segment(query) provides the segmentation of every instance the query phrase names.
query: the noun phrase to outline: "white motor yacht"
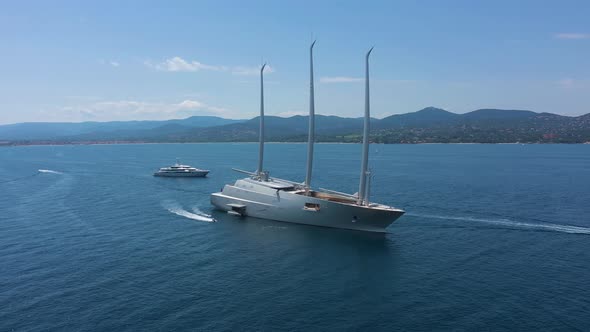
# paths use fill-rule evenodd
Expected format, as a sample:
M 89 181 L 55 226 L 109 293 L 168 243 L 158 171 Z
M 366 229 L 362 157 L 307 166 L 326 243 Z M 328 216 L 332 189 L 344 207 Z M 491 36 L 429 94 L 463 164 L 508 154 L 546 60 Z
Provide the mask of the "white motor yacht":
M 167 167 L 160 168 L 157 172 L 154 173 L 154 176 L 169 177 L 205 177 L 209 172 L 209 170 L 204 170 L 192 167 L 188 165 L 184 165 L 180 164 L 178 160 L 174 165 Z

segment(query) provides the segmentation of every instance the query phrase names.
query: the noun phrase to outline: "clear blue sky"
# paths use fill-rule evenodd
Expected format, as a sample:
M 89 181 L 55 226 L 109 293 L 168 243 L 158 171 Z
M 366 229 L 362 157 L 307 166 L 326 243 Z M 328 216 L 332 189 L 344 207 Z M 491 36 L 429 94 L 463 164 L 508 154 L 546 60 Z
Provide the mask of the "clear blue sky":
M 266 75 L 267 114 L 283 115 L 306 114 L 308 95 L 308 48 L 312 33 L 318 41 L 315 48 L 316 113 L 361 117 L 363 106 L 363 57 L 369 46 L 376 45 L 372 57 L 372 114 L 377 117 L 414 111 L 433 105 L 461 114 L 479 108 L 525 109 L 569 115 L 590 113 L 590 1 L 520 1 L 264 1 L 212 1 L 208 2 L 186 1 L 5 1 L 0 4 L 0 124 L 30 121 L 93 121 L 178 118 L 194 115 L 217 115 L 234 118 L 248 118 L 256 115 L 258 108 L 258 89 L 256 71 L 263 57 L 273 69 Z

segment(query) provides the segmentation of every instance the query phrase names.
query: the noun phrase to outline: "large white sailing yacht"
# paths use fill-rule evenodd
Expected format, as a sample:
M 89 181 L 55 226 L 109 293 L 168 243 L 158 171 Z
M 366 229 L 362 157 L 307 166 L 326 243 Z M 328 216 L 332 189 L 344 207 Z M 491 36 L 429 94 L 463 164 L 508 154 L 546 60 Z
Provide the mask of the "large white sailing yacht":
M 390 206 L 369 202 L 369 193 L 368 182 L 369 176 L 368 165 L 370 108 L 369 97 L 369 58 L 372 48 L 366 55 L 365 100 L 365 111 L 363 135 L 363 145 L 359 192 L 353 195 L 320 188 L 315 190 L 311 187 L 315 125 L 313 64 L 313 51 L 315 41 L 310 46 L 310 84 L 309 127 L 307 169 L 305 181 L 301 183 L 270 177 L 268 171 L 263 170 L 264 140 L 264 79 L 263 75 L 265 64 L 260 71 L 260 120 L 258 169 L 254 172 L 235 170 L 249 176 L 238 180 L 233 184 L 224 185 L 223 191 L 211 194 L 211 203 L 217 208 L 238 216 L 249 216 L 266 219 L 319 226 L 377 232 L 384 232 L 389 225 L 404 214 L 403 210 Z

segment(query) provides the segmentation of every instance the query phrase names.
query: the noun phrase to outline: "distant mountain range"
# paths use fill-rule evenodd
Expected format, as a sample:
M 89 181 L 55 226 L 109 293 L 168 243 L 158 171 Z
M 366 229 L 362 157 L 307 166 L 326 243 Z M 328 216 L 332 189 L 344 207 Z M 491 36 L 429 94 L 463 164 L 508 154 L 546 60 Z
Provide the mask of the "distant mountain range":
M 6 125 L 0 125 L 0 140 L 47 140 L 60 139 L 66 137 L 75 137 L 85 135 L 92 135 L 108 137 L 120 135 L 125 136 L 129 135 L 134 136 L 153 129 L 160 130 L 164 132 L 182 130 L 193 128 L 218 126 L 245 121 L 243 120 L 233 120 L 210 116 L 195 116 L 184 119 L 179 119 L 160 121 L 124 121 L 102 122 L 86 122 L 74 123 L 62 122 L 58 123 L 50 122 L 35 122 L 21 123 Z
M 371 119 L 371 141 L 378 143 L 580 143 L 590 142 L 590 113 L 582 116 L 573 117 L 519 110 L 482 109 L 463 114 L 457 114 L 433 107 L 429 107 L 416 112 L 394 115 L 381 119 Z M 23 123 L 0 126 L 0 140 L 7 144 L 62 144 L 120 142 L 245 142 L 258 140 L 259 117 L 248 120 L 234 120 L 205 116 L 195 116 L 186 119 L 157 121 L 95 122 L 71 123 Z M 363 118 L 350 118 L 316 115 L 316 139 L 321 142 L 360 142 L 363 122 Z M 268 115 L 265 119 L 267 141 L 296 142 L 307 141 L 308 116 L 296 116 L 285 118 Z

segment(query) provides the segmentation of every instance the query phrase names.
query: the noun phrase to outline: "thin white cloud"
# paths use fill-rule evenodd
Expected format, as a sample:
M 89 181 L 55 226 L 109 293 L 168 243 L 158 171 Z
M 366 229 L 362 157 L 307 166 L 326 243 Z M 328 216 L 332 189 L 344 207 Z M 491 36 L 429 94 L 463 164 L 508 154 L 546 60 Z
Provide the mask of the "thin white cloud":
M 231 111 L 224 108 L 208 105 L 200 101 L 188 99 L 177 103 L 150 102 L 130 100 L 106 101 L 102 101 L 86 104 L 73 105 L 62 107 L 55 112 L 55 116 L 63 116 L 69 119 L 80 121 L 92 120 L 101 121 L 134 120 L 159 120 L 175 118 L 183 118 L 188 116 L 200 114 L 205 115 L 215 115 L 225 117 L 233 115 Z
M 162 62 L 157 63 L 153 63 L 150 61 L 145 61 L 144 64 L 149 67 L 162 71 L 177 72 L 194 72 L 203 70 L 218 71 L 226 71 L 228 67 L 220 66 L 207 65 L 197 61 L 188 61 L 180 57 L 176 56 L 175 57 L 167 59 Z
M 102 65 L 109 65 L 115 67 L 119 67 L 120 65 L 121 64 L 117 61 L 113 60 L 107 60 L 101 59 L 97 61 Z
M 249 80 L 240 80 L 234 81 L 235 83 L 242 84 L 260 84 L 260 81 L 258 80 L 253 79 Z M 278 85 L 281 83 L 280 81 L 272 80 L 265 79 L 264 84 L 267 85 Z
M 554 35 L 555 38 L 560 39 L 574 40 L 577 39 L 590 39 L 590 33 L 558 33 Z
M 232 74 L 237 75 L 244 75 L 249 76 L 254 75 L 258 75 L 260 71 L 261 66 L 254 67 L 242 66 L 237 66 L 232 68 Z M 264 70 L 264 73 L 274 73 L 275 69 L 271 66 L 267 64 Z
M 159 71 L 176 72 L 186 72 L 211 71 L 230 72 L 235 75 L 243 75 L 247 76 L 252 75 L 257 75 L 260 70 L 260 66 L 225 66 L 209 65 L 196 61 L 189 61 L 177 56 L 169 58 L 161 62 L 144 61 L 144 65 Z M 268 65 L 265 68 L 265 73 L 272 73 L 276 71 L 272 66 Z
M 363 80 L 362 78 L 352 77 L 336 76 L 338 77 L 321 77 L 320 79 L 320 83 L 349 83 L 360 82 Z
M 270 114 L 274 116 L 285 117 L 300 116 L 304 116 L 308 115 L 308 112 L 297 110 L 288 110 L 290 111 L 285 111 L 272 114 Z
M 571 78 L 565 78 L 558 81 L 557 82 L 557 83 L 560 87 L 568 89 L 574 87 L 575 84 L 575 80 Z
M 177 104 L 178 107 L 182 109 L 197 109 L 207 107 L 206 105 L 201 102 L 194 100 L 185 100 Z

